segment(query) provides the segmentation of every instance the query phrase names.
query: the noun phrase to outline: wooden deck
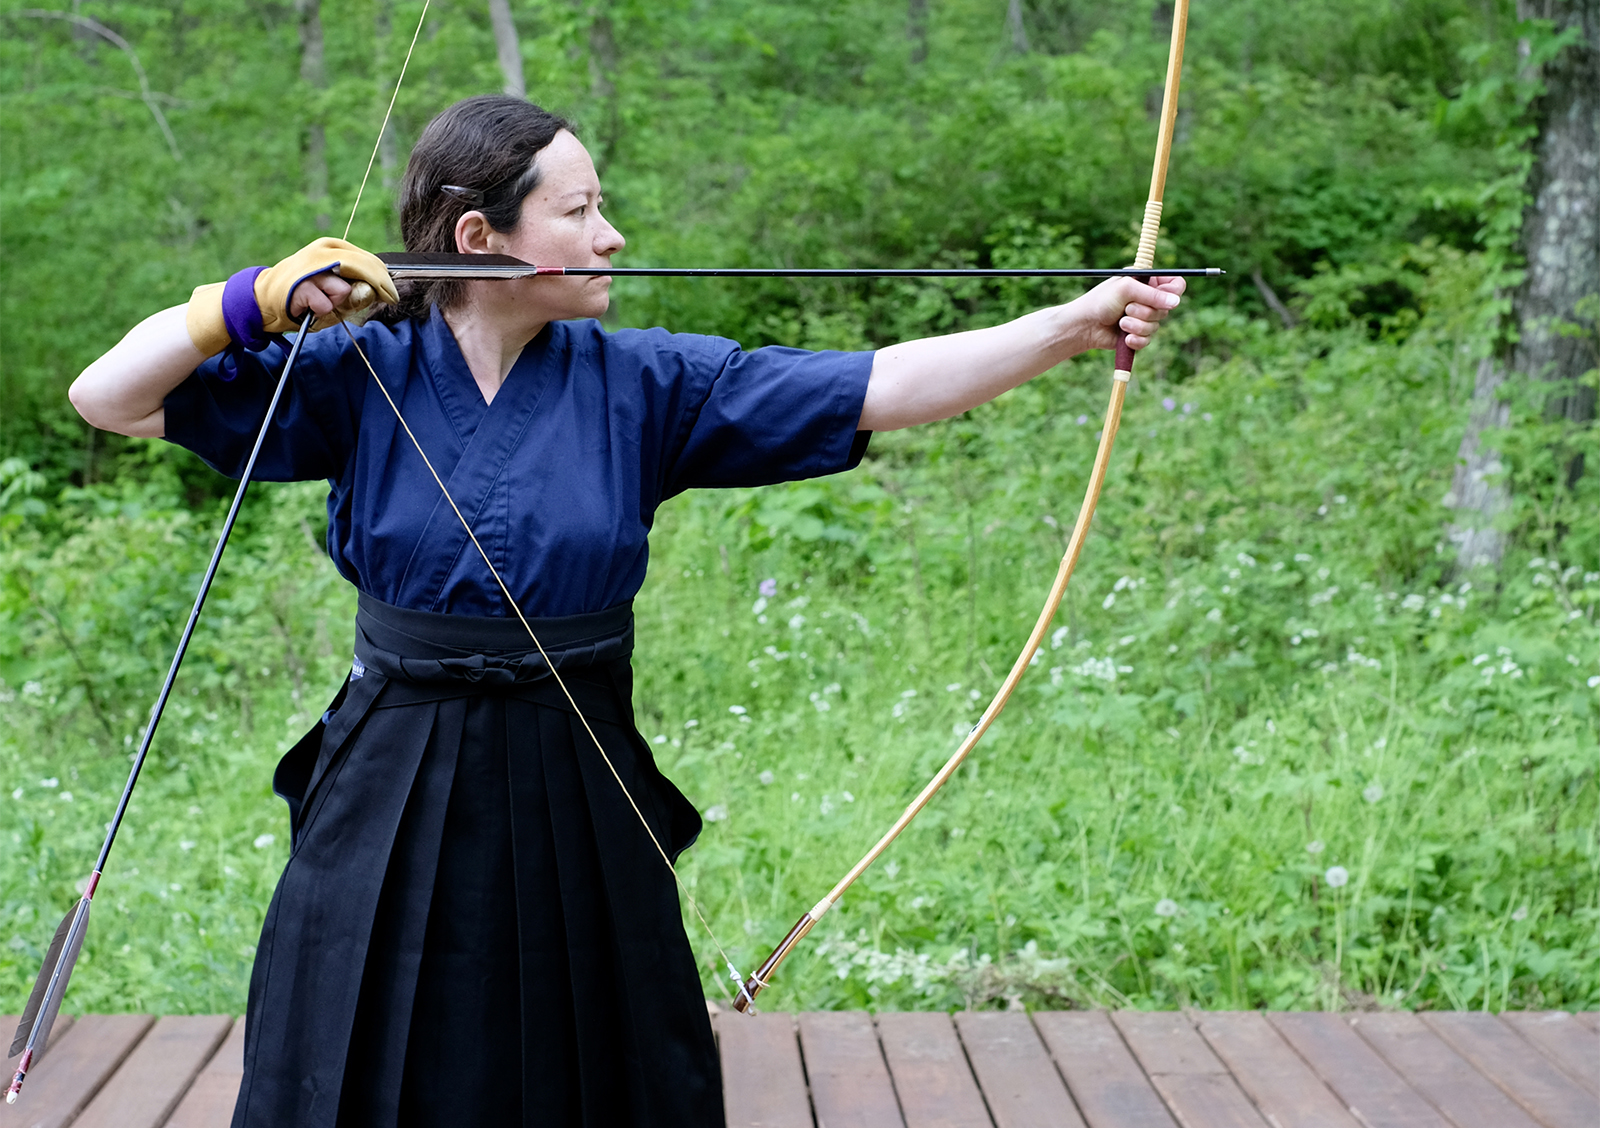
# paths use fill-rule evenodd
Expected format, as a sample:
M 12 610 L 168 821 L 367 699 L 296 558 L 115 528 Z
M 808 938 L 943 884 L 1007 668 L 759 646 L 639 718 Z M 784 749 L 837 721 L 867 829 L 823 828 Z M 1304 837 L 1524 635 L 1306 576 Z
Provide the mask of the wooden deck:
M 899 1013 L 716 1014 L 730 1128 L 1539 1128 L 1600 1127 L 1600 1019 L 1563 1012 L 1384 1014 L 1171 1012 Z M 241 1075 L 242 1024 L 226 1016 L 99 1015 L 59 1020 L 50 1050 L 33 1071 L 17 1106 L 0 1106 L 2 1128 L 226 1128 Z M 0 1018 L 0 1030 L 14 1030 L 14 1018 Z

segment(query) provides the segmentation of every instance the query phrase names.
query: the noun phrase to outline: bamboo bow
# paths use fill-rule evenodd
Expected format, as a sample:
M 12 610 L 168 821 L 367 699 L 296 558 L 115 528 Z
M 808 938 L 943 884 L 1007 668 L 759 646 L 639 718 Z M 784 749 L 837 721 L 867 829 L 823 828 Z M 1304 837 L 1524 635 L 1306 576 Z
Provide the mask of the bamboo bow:
M 1060 605 L 1084 543 L 1103 486 L 1133 366 L 1134 353 L 1119 328 L 1111 390 L 1103 428 L 1086 492 L 1060 566 L 1034 627 L 1013 666 L 974 727 L 943 766 L 874 845 L 796 924 L 744 985 L 734 1005 L 739 1011 L 746 1011 L 785 958 L 934 797 L 935 793 L 952 777 L 1003 710 L 1035 656 Z M 1147 270 L 1153 267 L 1177 105 L 1189 0 L 1176 0 L 1168 66 L 1150 192 L 1143 217 L 1135 267 Z

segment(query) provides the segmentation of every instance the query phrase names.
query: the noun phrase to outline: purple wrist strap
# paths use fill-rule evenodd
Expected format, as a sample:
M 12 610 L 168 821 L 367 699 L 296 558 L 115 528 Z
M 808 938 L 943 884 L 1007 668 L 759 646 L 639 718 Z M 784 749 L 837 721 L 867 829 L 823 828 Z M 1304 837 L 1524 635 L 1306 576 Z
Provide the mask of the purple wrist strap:
M 264 329 L 263 317 L 254 292 L 254 284 L 257 278 L 267 267 L 257 266 L 244 269 L 232 275 L 226 282 L 222 298 L 222 311 L 225 325 L 232 341 L 251 351 L 261 351 L 272 341 Z
M 265 331 L 263 317 L 254 293 L 254 284 L 258 275 L 268 267 L 258 266 L 242 270 L 232 275 L 225 284 L 222 299 L 223 320 L 231 341 L 220 360 L 219 377 L 228 382 L 237 376 L 239 363 L 245 350 L 257 352 L 265 349 L 273 340 Z

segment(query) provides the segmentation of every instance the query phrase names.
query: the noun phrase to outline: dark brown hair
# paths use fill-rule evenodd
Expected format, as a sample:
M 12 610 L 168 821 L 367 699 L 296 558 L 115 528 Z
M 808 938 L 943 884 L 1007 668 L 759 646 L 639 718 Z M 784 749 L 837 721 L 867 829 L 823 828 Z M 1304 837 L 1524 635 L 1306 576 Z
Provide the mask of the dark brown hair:
M 507 234 L 517 228 L 523 199 L 538 186 L 541 176 L 534 158 L 563 130 L 574 131 L 571 123 L 525 100 L 505 95 L 482 95 L 461 100 L 438 114 L 425 128 L 410 155 L 400 187 L 398 204 L 403 243 L 410 252 L 455 253 L 455 225 L 468 210 L 480 211 L 493 229 Z M 399 283 L 400 303 L 378 309 L 376 316 L 390 325 L 407 318 L 426 319 L 434 306 L 445 310 L 460 302 L 465 289 L 459 280 Z

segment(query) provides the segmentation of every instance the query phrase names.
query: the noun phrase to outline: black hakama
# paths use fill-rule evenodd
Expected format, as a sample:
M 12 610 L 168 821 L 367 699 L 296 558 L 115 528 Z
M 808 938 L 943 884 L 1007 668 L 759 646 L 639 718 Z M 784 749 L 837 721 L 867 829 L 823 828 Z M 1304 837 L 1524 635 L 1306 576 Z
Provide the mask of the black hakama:
M 695 962 L 683 928 L 675 883 L 616 780 L 518 621 L 405 611 L 362 596 L 353 675 L 323 725 L 286 756 L 274 783 L 295 812 L 294 848 L 267 915 L 250 989 L 243 1082 L 234 1128 L 394 1125 L 703 1126 L 723 1123 L 718 1062 Z M 699 815 L 657 769 L 631 712 L 631 605 L 532 624 L 661 845 L 674 857 L 699 833 Z

